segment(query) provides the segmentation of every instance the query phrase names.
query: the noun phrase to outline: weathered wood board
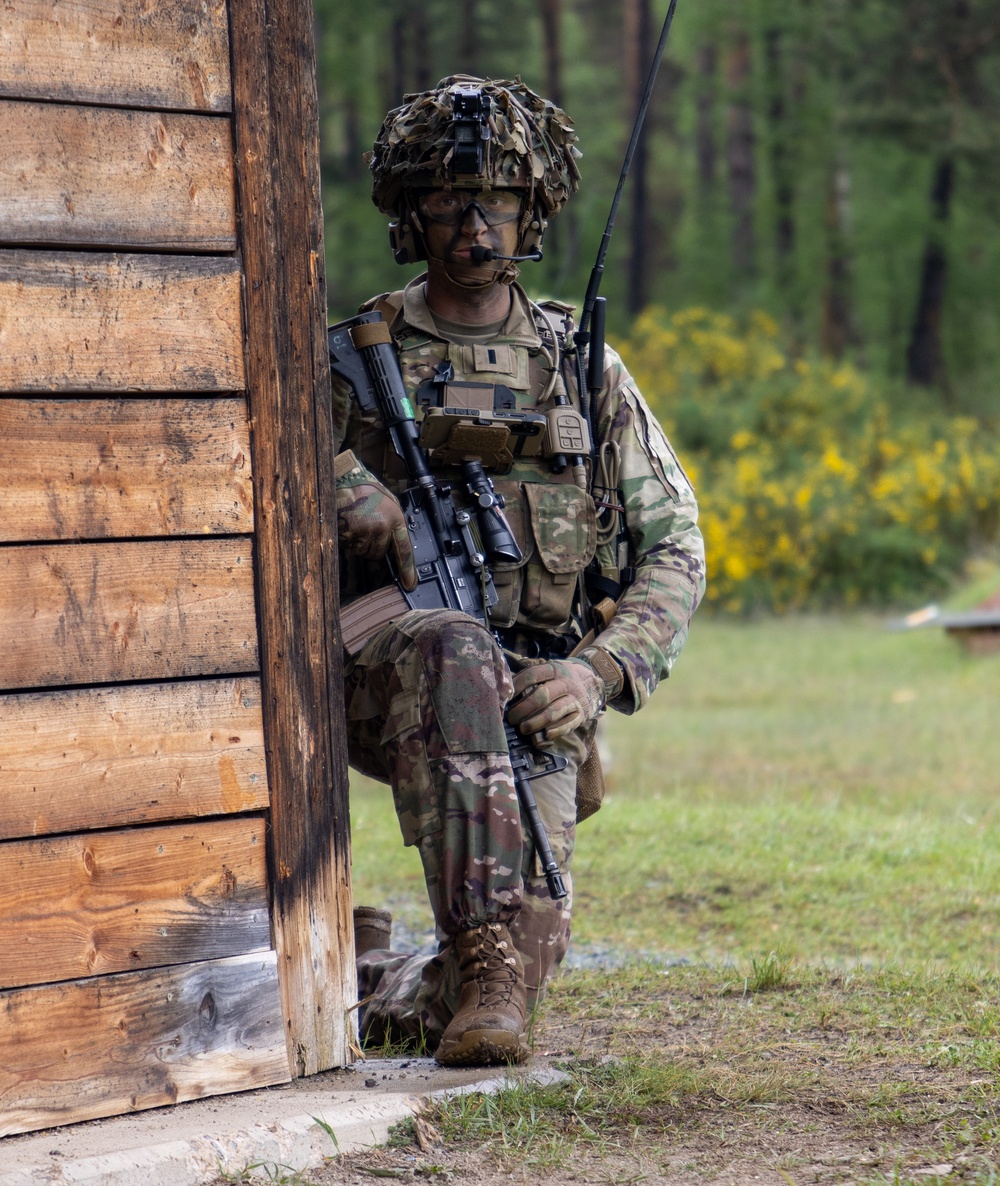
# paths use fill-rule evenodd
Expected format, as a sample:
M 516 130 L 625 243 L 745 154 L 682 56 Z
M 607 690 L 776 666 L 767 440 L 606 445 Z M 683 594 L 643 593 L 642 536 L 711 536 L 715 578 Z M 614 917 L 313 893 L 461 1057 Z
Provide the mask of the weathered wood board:
M 268 952 L 186 966 L 117 975 L 0 993 L 0 1136 L 286 1082 L 290 1076 L 282 1028 L 275 953 Z
M 4 133 L 4 150 L 0 157 L 0 243 L 227 252 L 237 248 L 231 126 L 228 117 L 161 113 L 0 100 L 0 125 Z
M 45 392 L 195 392 L 242 391 L 245 387 L 240 302 L 240 265 L 237 257 L 183 256 L 53 252 L 25 249 L 0 250 L 0 391 L 14 393 Z
M 16 545 L 0 548 L 0 689 L 43 688 L 70 684 L 116 683 L 144 679 L 251 673 L 258 669 L 251 544 L 246 537 L 219 539 L 63 545 Z
M 240 0 L 230 8 L 241 252 L 244 268 L 249 410 L 253 427 L 255 499 L 264 724 L 269 746 L 269 853 L 272 872 L 272 918 L 291 1056 L 301 1076 L 350 1061 L 355 1014 L 344 1011 L 357 992 L 351 913 L 347 767 L 332 460 L 335 453 L 326 326 L 326 295 L 320 179 L 318 102 L 311 5 L 294 0 Z
M 18 0 L 5 5 L 0 26 L 0 95 L 99 103 L 124 106 L 225 111 L 232 109 L 226 0 L 72 0 Z
M 261 816 L 233 816 L 225 819 L 0 843 L 0 989 L 239 955 L 270 948 L 265 863 L 264 822 Z
M 244 678 L 7 695 L 0 697 L 0 839 L 5 839 L 261 810 L 269 804 L 258 678 Z
M 111 399 L 87 400 L 0 399 L 0 497 L 4 510 L 0 523 L 0 542 L 13 542 L 215 533 L 245 533 L 253 530 L 249 432 L 245 399 L 221 397 L 202 399 Z

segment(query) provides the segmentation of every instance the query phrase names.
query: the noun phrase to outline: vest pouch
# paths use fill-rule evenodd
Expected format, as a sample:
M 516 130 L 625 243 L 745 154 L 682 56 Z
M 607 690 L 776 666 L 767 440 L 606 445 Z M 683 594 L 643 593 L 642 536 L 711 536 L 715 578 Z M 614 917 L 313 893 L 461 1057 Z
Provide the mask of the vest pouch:
M 589 494 L 570 484 L 557 485 L 526 483 L 522 486 L 534 545 L 533 554 L 524 568 L 518 621 L 521 625 L 535 629 L 558 629 L 566 625 L 572 613 L 579 575 L 594 556 L 596 547 L 596 515 L 593 501 Z
M 534 549 L 534 542 L 527 522 L 527 507 L 522 485 L 516 482 L 500 480 L 493 478 L 495 492 L 504 498 L 504 514 L 522 554 L 522 561 L 518 564 L 503 563 L 497 564 L 492 569 L 494 584 L 498 597 L 498 603 L 490 610 L 490 623 L 497 629 L 512 627 L 517 619 L 522 590 L 525 567 Z

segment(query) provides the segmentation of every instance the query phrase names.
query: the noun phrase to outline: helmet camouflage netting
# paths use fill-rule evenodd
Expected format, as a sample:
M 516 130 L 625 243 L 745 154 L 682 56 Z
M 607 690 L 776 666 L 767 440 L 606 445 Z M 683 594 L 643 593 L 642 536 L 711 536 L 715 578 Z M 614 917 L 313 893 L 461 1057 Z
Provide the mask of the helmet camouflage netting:
M 579 183 L 577 135 L 566 113 L 525 86 L 519 79 L 494 81 L 456 74 L 442 80 L 433 90 L 404 96 L 404 103 L 387 114 L 370 153 L 366 154 L 373 177 L 372 196 L 374 204 L 385 214 L 397 214 L 402 190 L 418 188 L 445 188 L 456 184 L 528 189 L 530 198 L 539 200 L 546 218 L 560 210 Z M 454 153 L 454 103 L 456 93 L 472 87 L 490 98 L 489 139 L 484 141 L 483 168 L 475 177 L 456 178 L 451 164 Z

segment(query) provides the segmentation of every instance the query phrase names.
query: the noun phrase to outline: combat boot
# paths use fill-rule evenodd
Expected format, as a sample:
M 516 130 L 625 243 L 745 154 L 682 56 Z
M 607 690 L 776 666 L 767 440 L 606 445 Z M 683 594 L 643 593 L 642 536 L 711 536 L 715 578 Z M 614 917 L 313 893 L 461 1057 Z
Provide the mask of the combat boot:
M 361 956 L 374 949 L 389 949 L 391 942 L 391 914 L 389 910 L 368 906 L 356 906 L 353 911 L 353 916 L 356 958 Z
M 458 956 L 462 985 L 459 1007 L 444 1033 L 435 1054 L 437 1063 L 452 1066 L 476 1066 L 524 1062 L 529 1054 L 526 1042 L 526 992 L 523 965 L 506 925 L 499 923 L 483 923 L 479 927 L 459 933 L 453 941 Z

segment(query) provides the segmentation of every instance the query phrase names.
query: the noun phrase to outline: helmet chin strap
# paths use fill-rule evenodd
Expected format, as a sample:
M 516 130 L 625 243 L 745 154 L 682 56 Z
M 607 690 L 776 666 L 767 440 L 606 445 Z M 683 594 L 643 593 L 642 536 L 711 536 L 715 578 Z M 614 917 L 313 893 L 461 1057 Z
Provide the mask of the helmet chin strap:
M 443 281 L 458 292 L 485 289 L 496 283 L 503 285 L 511 285 L 520 274 L 517 265 L 511 262 L 499 260 L 467 265 L 453 261 L 447 262 L 428 254 L 427 261 L 428 273 L 432 273 L 437 281 Z

